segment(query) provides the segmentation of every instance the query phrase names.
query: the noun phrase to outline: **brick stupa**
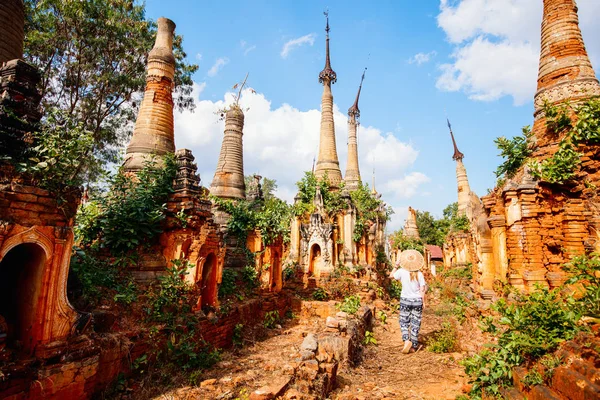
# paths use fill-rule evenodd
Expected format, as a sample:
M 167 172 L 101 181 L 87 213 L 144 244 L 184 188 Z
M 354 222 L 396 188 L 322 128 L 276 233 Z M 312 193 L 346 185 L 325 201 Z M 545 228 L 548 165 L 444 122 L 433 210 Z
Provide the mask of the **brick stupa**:
M 173 106 L 172 92 L 174 87 L 175 59 L 172 51 L 175 26 L 174 22 L 161 16 L 158 20 L 158 29 L 155 44 L 148 57 L 147 82 L 144 96 L 137 119 L 132 138 L 127 148 L 124 166 L 126 170 L 134 172 L 142 169 L 145 162 L 151 160 L 154 156 L 159 157 L 175 152 L 174 133 Z
M 544 0 L 544 6 L 543 19 L 541 27 L 541 50 L 536 94 L 534 100 L 535 110 L 534 114 L 535 118 L 533 131 L 536 138 L 538 149 L 535 155 L 540 156 L 554 152 L 548 146 L 558 143 L 561 139 L 547 134 L 543 107 L 545 102 L 556 105 L 567 101 L 571 104 L 587 99 L 595 95 L 600 95 L 600 87 L 587 53 L 580 29 L 576 4 L 574 0 Z

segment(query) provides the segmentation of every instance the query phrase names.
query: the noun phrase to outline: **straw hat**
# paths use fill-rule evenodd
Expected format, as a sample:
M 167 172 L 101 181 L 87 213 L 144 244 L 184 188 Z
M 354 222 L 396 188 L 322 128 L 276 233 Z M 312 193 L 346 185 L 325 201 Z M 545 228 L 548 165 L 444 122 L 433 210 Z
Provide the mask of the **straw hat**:
M 399 263 L 400 267 L 408 271 L 412 272 L 420 270 L 424 265 L 425 261 L 423 255 L 419 251 L 415 250 L 405 250 L 400 254 L 399 259 Z

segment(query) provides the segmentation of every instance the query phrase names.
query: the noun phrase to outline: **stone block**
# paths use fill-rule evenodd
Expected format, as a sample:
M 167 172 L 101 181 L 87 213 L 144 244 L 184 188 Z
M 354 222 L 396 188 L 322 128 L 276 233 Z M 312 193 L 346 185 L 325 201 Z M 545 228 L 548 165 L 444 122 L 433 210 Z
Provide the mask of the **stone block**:
M 559 367 L 555 369 L 552 381 L 552 389 L 558 392 L 572 400 L 596 400 L 600 398 L 600 387 L 592 383 L 584 376 L 573 370 L 563 367 Z
M 318 347 L 318 343 L 316 335 L 312 333 L 309 333 L 304 339 L 301 345 L 301 349 L 309 351 L 314 352 L 316 351 Z

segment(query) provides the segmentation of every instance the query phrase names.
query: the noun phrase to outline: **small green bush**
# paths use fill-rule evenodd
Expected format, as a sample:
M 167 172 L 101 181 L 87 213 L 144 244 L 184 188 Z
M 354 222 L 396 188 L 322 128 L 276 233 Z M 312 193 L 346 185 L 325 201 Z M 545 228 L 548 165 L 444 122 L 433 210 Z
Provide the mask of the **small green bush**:
M 584 287 L 584 291 L 583 296 L 579 299 L 577 303 L 580 307 L 584 315 L 594 318 L 600 318 L 600 256 L 594 253 L 591 257 L 583 256 L 575 257 L 570 263 L 566 264 L 564 269 L 572 276 L 566 283 L 573 284 L 581 283 Z
M 534 386 L 543 384 L 544 380 L 542 376 L 537 370 L 533 369 L 528 372 L 523 378 L 522 382 L 524 386 L 529 388 Z
M 287 282 L 288 281 L 292 280 L 295 276 L 295 270 L 294 266 L 288 266 L 284 268 L 282 272 L 283 280 Z
M 312 295 L 312 296 L 314 300 L 320 301 L 324 301 L 328 299 L 328 294 L 325 290 L 321 288 L 316 288 Z
M 392 279 L 389 284 L 387 288 L 388 293 L 392 298 L 400 300 L 401 296 L 402 289 L 402 285 L 401 282 L 394 279 Z
M 236 292 L 237 288 L 236 283 L 237 278 L 237 274 L 234 270 L 230 269 L 223 269 L 222 276 L 222 280 L 218 290 L 218 295 L 221 300 L 232 295 Z
M 355 314 L 359 309 L 361 304 L 360 303 L 360 297 L 357 295 L 351 295 L 353 296 L 349 296 L 345 297 L 341 303 L 337 305 L 338 309 L 349 314 Z
M 249 265 L 245 267 L 242 271 L 242 280 L 248 290 L 252 290 L 258 287 L 260 283 L 258 279 L 258 273 L 254 266 Z
M 485 319 L 485 330 L 497 336 L 498 342 L 479 353 L 462 361 L 466 373 L 470 376 L 472 385 L 471 396 L 480 399 L 484 391 L 488 395 L 499 395 L 500 388 L 511 384 L 512 368 L 521 364 L 527 360 L 533 361 L 557 349 L 560 343 L 572 339 L 581 328 L 577 324 L 581 316 L 576 301 L 571 297 L 562 297 L 558 289 L 550 290 L 540 288 L 526 297 L 518 297 L 515 302 L 509 304 L 503 299 L 493 304 L 492 309 L 498 313 L 498 317 Z
M 280 320 L 280 316 L 279 311 L 275 310 L 266 313 L 264 318 L 263 325 L 265 328 L 270 329 L 274 328 L 279 322 Z
M 456 329 L 451 322 L 442 322 L 442 328 L 428 344 L 428 349 L 435 353 L 446 353 L 454 351 L 456 349 L 457 341 L 457 334 Z
M 363 340 L 363 344 L 366 345 L 377 345 L 377 341 L 375 337 L 374 336 L 373 332 L 369 331 L 365 331 L 365 336 Z

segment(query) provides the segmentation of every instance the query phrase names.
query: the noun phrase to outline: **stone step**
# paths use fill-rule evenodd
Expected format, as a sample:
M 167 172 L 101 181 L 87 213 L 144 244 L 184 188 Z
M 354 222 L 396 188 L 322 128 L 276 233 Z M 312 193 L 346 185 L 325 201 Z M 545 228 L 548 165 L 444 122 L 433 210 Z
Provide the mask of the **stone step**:
M 600 399 L 600 386 L 593 383 L 586 377 L 574 370 L 566 367 L 559 367 L 555 369 L 552 381 L 552 389 L 569 399 L 574 400 L 595 400 Z
M 558 394 L 548 387 L 544 385 L 535 385 L 530 391 L 527 395 L 527 400 L 562 400 L 563 398 Z
M 600 369 L 596 368 L 592 363 L 576 359 L 571 363 L 570 368 L 576 371 L 588 379 L 596 385 L 600 385 Z M 600 366 L 600 360 L 596 360 L 596 364 Z

